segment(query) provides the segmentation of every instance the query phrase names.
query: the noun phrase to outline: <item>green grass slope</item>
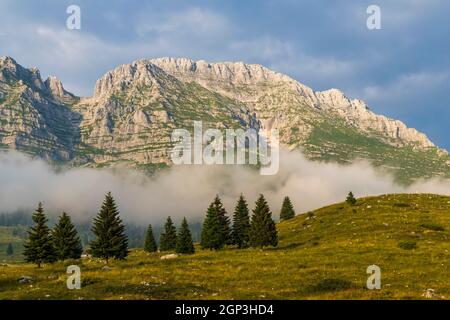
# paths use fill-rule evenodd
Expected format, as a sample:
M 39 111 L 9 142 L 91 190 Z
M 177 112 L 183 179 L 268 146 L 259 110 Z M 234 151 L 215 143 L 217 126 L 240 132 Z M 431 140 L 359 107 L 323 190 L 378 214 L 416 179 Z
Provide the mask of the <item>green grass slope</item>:
M 185 255 L 172 260 L 160 260 L 161 254 L 148 254 L 140 250 L 133 251 L 127 261 L 113 262 L 109 271 L 102 270 L 103 262 L 91 258 L 48 265 L 40 270 L 29 264 L 9 264 L 0 267 L 0 299 L 334 299 L 421 299 L 426 289 L 434 289 L 436 299 L 450 298 L 450 197 L 434 195 L 413 195 L 401 194 L 359 199 L 357 205 L 353 206 L 343 203 L 332 205 L 297 217 L 289 221 L 278 224 L 280 243 L 279 247 L 261 250 L 251 249 L 239 250 L 231 248 L 216 252 L 198 250 L 194 255 Z M 65 267 L 70 264 L 77 264 L 81 267 L 82 286 L 81 290 L 67 290 Z M 365 288 L 368 275 L 365 270 L 374 263 L 381 268 L 381 290 L 369 290 Z M 21 275 L 33 276 L 34 280 L 32 284 L 19 284 L 17 280 Z

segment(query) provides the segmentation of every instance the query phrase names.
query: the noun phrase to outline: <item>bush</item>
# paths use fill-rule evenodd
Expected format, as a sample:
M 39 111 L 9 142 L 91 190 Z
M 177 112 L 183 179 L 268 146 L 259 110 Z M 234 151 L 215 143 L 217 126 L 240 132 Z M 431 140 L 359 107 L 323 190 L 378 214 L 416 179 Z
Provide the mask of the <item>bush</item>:
M 423 228 L 435 231 L 445 231 L 445 228 L 442 226 L 437 224 L 429 223 L 424 223 L 419 226 Z
M 398 247 L 399 247 L 405 250 L 411 250 L 417 248 L 417 243 L 414 241 L 408 240 L 398 241 Z
M 314 292 L 326 292 L 335 291 L 346 290 L 351 288 L 355 286 L 354 285 L 351 281 L 345 279 L 333 278 L 328 278 L 320 281 L 314 285 L 309 288 L 309 291 Z
M 407 203 L 394 203 L 394 206 L 397 207 L 404 208 L 411 207 L 411 205 Z

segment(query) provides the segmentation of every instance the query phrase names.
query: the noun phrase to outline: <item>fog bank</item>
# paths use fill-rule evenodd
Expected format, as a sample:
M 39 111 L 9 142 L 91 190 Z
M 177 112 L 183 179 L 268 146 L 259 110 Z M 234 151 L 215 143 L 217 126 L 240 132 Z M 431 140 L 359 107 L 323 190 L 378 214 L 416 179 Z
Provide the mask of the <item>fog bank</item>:
M 218 193 L 223 200 L 230 215 L 233 211 L 235 201 L 241 192 L 245 195 L 251 208 L 259 193 L 265 195 L 276 218 L 284 196 L 289 195 L 298 213 L 313 209 L 343 200 L 351 189 L 358 197 L 369 195 L 404 192 L 421 192 L 445 194 L 450 195 L 450 181 L 436 179 L 419 182 L 409 187 L 402 187 L 395 184 L 390 176 L 376 171 L 366 162 L 358 162 L 352 165 L 346 166 L 307 161 L 299 151 L 291 152 L 280 150 L 280 169 L 277 175 L 269 176 L 261 176 L 258 170 L 232 165 L 210 166 L 204 165 L 176 166 L 160 172 L 151 178 L 132 170 L 123 170 L 119 172 L 103 169 L 75 168 L 56 172 L 42 160 L 32 159 L 20 153 L 12 151 L 0 152 L 0 212 L 12 212 L 19 209 L 32 211 L 41 200 L 48 211 L 54 213 L 66 211 L 78 221 L 85 221 L 97 213 L 106 192 L 111 191 L 115 197 L 124 220 L 137 223 L 161 223 L 169 214 L 177 221 L 184 216 L 193 221 L 202 218 L 208 205 Z

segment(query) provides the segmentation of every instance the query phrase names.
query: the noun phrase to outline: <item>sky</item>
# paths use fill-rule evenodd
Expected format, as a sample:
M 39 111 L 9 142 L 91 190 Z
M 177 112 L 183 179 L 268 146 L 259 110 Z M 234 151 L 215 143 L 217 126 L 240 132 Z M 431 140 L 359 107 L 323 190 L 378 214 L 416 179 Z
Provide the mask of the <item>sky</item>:
M 450 150 L 450 138 L 448 126 L 450 118 L 450 21 L 450 2 L 445 0 L 366 0 L 308 1 L 280 0 L 212 1 L 168 0 L 154 1 L 132 0 L 89 1 L 61 0 L 0 0 L 0 56 L 11 56 L 24 67 L 38 67 L 44 77 L 54 75 L 61 79 L 66 89 L 78 95 L 87 96 L 92 94 L 95 81 L 105 73 L 118 65 L 138 59 L 167 56 L 206 60 L 211 62 L 226 61 L 241 61 L 260 64 L 288 75 L 317 91 L 335 88 L 342 90 L 348 97 L 364 99 L 373 111 L 404 121 L 408 125 L 426 133 L 435 144 Z M 78 5 L 81 10 L 81 30 L 69 30 L 66 26 L 67 15 L 66 10 L 69 5 Z M 381 30 L 369 30 L 366 25 L 368 5 L 377 4 L 381 11 Z

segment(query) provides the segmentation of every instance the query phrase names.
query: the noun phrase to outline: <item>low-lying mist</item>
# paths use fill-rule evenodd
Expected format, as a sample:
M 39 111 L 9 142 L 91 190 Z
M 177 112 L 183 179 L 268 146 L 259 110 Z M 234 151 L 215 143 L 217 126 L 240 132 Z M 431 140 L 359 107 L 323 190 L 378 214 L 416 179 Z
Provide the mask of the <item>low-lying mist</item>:
M 204 216 L 207 206 L 218 193 L 224 202 L 229 214 L 233 212 L 235 202 L 240 193 L 245 194 L 251 209 L 258 195 L 262 192 L 266 197 L 276 219 L 285 195 L 290 197 L 298 213 L 344 200 L 350 189 L 359 197 L 369 195 L 404 192 L 420 192 L 444 194 L 450 194 L 450 181 L 437 179 L 422 181 L 408 187 L 403 187 L 395 184 L 391 176 L 376 171 L 366 162 L 360 162 L 347 166 L 307 161 L 300 152 L 291 152 L 280 150 L 280 171 L 274 176 L 261 176 L 258 171 L 247 167 L 230 165 L 212 166 L 202 165 L 177 166 L 161 171 L 151 178 L 132 170 L 111 171 L 105 169 L 73 168 L 58 173 L 42 160 L 32 159 L 20 153 L 12 151 L 0 153 L 0 213 L 13 212 L 19 210 L 34 210 L 38 202 L 42 201 L 47 212 L 54 214 L 66 211 L 78 222 L 85 222 L 97 213 L 106 192 L 111 191 L 116 199 L 123 219 L 137 224 L 162 223 L 169 214 L 178 222 L 184 215 L 191 221 L 198 221 Z

